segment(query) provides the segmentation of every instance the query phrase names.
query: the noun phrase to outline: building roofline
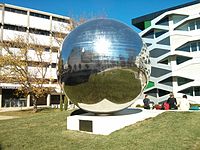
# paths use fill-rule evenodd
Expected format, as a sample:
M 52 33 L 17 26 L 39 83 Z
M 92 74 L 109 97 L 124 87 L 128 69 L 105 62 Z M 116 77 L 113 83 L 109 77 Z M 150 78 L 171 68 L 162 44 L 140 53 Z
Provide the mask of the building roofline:
M 142 16 L 135 18 L 132 19 L 132 25 L 133 25 L 142 30 L 145 28 L 141 27 L 141 23 L 142 25 L 144 21 L 147 21 L 152 20 L 162 14 L 168 11 L 169 11 L 182 8 L 196 4 L 200 3 L 200 0 L 195 0 L 195 1 L 187 3 L 180 5 L 165 9 L 155 12 Z
M 56 17 L 66 19 L 71 19 L 71 18 L 67 16 L 63 16 L 61 15 L 48 12 L 43 11 L 30 8 L 19 6 L 14 5 L 6 3 L 0 3 L 1 6 L 14 8 L 23 10 L 28 11 L 29 11 L 42 14 Z

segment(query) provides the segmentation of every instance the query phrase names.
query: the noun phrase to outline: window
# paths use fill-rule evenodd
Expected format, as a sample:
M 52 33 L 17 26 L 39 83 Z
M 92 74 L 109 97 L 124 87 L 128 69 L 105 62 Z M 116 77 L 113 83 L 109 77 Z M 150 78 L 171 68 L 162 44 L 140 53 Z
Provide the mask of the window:
M 155 32 L 155 36 L 156 38 L 162 35 L 168 31 L 164 30 L 155 29 L 154 32 Z
M 12 25 L 4 24 L 3 28 L 5 29 L 18 31 L 25 32 L 26 32 L 27 28 L 25 27 Z
M 166 45 L 170 45 L 170 38 L 168 37 L 158 42 L 158 44 Z
M 169 64 L 169 62 L 168 58 L 160 61 L 159 62 L 159 63 L 167 65 Z
M 180 86 L 190 82 L 195 81 L 193 80 L 181 77 L 177 77 L 177 82 L 178 86 Z
M 49 52 L 50 51 L 50 47 L 46 47 L 45 46 L 44 51 Z
M 50 16 L 42 14 L 31 12 L 30 11 L 30 15 L 33 16 L 42 18 L 47 19 L 51 18 L 50 17 Z
M 60 18 L 56 17 L 52 17 L 52 20 L 66 23 L 70 24 L 70 20 L 68 19 Z
M 153 97 L 157 97 L 157 89 L 155 88 L 153 89 L 148 91 L 143 94 L 147 94 Z
M 200 19 L 194 19 L 196 20 L 192 20 L 185 23 L 177 27 L 175 30 L 189 31 L 196 30 L 200 29 Z
M 189 30 L 192 31 L 190 30 L 195 30 L 195 21 L 191 21 L 190 23 L 189 21 Z
M 200 19 L 196 21 L 197 29 L 200 29 Z
M 162 69 L 162 68 L 151 67 L 151 76 L 156 78 L 159 77 L 160 77 L 167 74 L 171 72 L 171 70 Z
M 188 16 L 177 14 L 173 15 L 172 14 L 173 23 L 175 24 L 188 17 Z
M 54 47 L 50 49 L 53 51 L 51 52 L 58 52 L 59 50 L 59 48 Z
M 198 42 L 198 49 L 200 52 L 200 42 Z
M 151 30 L 149 31 L 142 36 L 144 38 L 149 38 L 153 39 L 154 37 L 154 32 L 155 31 Z
M 152 49 L 150 52 L 150 57 L 156 58 L 161 56 L 171 51 L 165 49 L 155 48 L 156 49 Z
M 178 92 L 178 93 L 182 93 L 188 95 L 193 96 L 193 87 L 189 87 L 191 88 L 188 88 Z
M 177 55 L 176 60 L 177 65 L 178 65 L 187 61 L 193 58 L 182 56 L 178 56 Z
M 198 50 L 200 51 L 200 41 L 192 41 L 194 42 L 189 42 L 183 45 L 176 49 L 176 50 L 188 52 L 194 52 Z
M 192 52 L 197 51 L 197 42 L 193 42 L 192 44 L 191 42 L 191 50 Z
M 169 24 L 169 20 L 168 16 L 164 18 L 157 22 L 156 25 L 163 25 L 168 26 Z
M 16 13 L 21 14 L 25 14 L 26 16 L 27 12 L 28 11 L 22 10 L 11 8 L 5 7 L 5 11 L 13 12 Z
M 194 87 L 194 90 L 195 96 L 200 96 L 200 87 Z
M 52 32 L 52 36 L 54 37 L 61 38 L 65 38 L 66 34 L 65 33 L 57 32 Z
M 190 52 L 190 45 L 191 44 L 187 43 L 178 48 L 175 50 L 181 51 Z
M 29 32 L 32 33 L 42 35 L 44 35 L 49 36 L 50 34 L 50 32 L 48 31 L 42 30 L 31 28 L 30 27 Z
M 171 92 L 160 89 L 158 89 L 158 93 L 159 97 L 161 97 L 169 94 Z
M 56 68 L 56 63 L 52 63 L 51 66 L 52 68 Z

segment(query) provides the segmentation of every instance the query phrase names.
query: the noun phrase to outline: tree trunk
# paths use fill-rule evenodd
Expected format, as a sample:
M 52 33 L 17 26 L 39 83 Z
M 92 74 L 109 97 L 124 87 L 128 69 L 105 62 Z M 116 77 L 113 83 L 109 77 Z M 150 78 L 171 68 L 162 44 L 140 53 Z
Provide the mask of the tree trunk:
M 64 110 L 67 110 L 68 108 L 68 100 L 66 96 L 64 98 Z
M 33 111 L 35 114 L 38 110 L 37 109 L 37 98 L 33 95 L 32 94 L 33 106 Z
M 63 111 L 63 102 L 62 93 L 60 93 L 60 110 Z

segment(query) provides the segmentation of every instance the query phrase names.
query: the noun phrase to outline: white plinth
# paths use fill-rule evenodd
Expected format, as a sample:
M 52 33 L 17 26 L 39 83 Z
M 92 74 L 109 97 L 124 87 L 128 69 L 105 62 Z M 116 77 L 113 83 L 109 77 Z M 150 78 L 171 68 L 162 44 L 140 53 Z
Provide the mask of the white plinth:
M 151 110 L 137 109 L 129 108 L 117 113 L 107 116 L 97 116 L 91 113 L 86 113 L 84 114 L 71 116 L 67 117 L 67 129 L 71 130 L 84 131 L 94 134 L 108 135 L 113 132 L 122 128 L 143 120 L 152 117 L 154 117 L 163 112 L 165 111 L 160 110 Z M 84 129 L 82 129 L 82 126 L 83 124 L 87 126 L 88 126 L 89 123 L 90 132 Z

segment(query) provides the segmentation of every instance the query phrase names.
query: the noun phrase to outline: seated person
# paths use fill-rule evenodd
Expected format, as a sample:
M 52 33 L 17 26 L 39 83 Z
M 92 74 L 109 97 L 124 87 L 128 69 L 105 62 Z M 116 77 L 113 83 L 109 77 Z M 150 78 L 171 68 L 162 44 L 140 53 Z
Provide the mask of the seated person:
M 168 103 L 166 102 L 165 101 L 162 105 L 162 110 L 169 110 L 169 106 L 170 107 Z
M 144 109 L 150 109 L 150 99 L 149 99 L 147 94 L 146 94 L 144 99 L 143 100 L 144 105 Z
M 179 109 L 182 110 L 186 111 L 190 109 L 190 105 L 186 95 L 183 95 L 183 97 L 180 101 L 180 105 Z
M 169 109 L 177 109 L 177 103 L 176 98 L 175 98 L 173 93 L 170 93 L 170 97 L 168 98 L 167 102 L 169 105 Z

